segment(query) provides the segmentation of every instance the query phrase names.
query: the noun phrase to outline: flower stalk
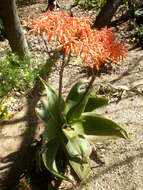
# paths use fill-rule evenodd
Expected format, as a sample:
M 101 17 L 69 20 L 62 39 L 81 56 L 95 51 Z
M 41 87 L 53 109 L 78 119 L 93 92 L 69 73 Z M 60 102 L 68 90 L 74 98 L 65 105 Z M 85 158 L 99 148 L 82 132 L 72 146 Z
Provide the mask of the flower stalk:
M 63 76 L 65 64 L 65 56 L 63 53 L 61 68 L 60 67 L 59 78 L 59 93 L 58 104 L 59 112 L 61 119 L 63 118 L 62 109 L 62 94 L 63 80 Z
M 59 112 L 61 119 L 63 119 L 62 106 L 62 95 L 63 81 L 63 77 L 64 69 L 66 65 L 66 59 L 65 61 L 66 58 L 64 52 L 63 53 L 62 62 L 59 74 L 59 93 L 58 102 Z M 70 61 L 71 55 L 71 54 L 70 52 L 67 59 L 67 66 Z

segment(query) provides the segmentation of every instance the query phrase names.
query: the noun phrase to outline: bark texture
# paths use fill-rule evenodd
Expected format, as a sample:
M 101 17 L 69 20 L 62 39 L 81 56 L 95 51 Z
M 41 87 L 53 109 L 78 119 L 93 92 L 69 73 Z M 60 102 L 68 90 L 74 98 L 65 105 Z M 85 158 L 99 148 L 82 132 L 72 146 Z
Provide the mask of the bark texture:
M 58 0 L 48 0 L 48 5 L 46 9 L 46 11 L 50 10 L 51 11 L 55 8 L 60 8 L 60 5 Z
M 122 3 L 122 0 L 107 0 L 107 2 L 103 7 L 97 17 L 94 23 L 93 27 L 99 28 L 99 29 L 105 26 L 110 26 L 111 20 L 117 9 Z
M 13 52 L 15 52 L 21 57 L 22 57 L 26 54 L 29 54 L 27 42 L 23 32 L 22 27 L 21 27 L 19 18 L 15 2 L 15 0 L 1 0 L 0 3 L 0 16 L 2 19 L 4 26 L 6 34 L 6 36 L 9 42 L 11 48 Z

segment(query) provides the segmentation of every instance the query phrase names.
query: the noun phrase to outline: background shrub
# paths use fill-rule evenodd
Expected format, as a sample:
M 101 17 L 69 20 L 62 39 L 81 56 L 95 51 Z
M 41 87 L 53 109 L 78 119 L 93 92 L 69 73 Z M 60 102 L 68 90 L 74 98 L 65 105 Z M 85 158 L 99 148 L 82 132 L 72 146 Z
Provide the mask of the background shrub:
M 35 63 L 30 62 L 30 58 L 27 56 L 26 55 L 24 59 L 20 59 L 17 55 L 13 54 L 8 54 L 6 57 L 0 60 L 0 100 L 5 96 L 9 95 L 7 94 L 13 91 L 25 92 L 33 86 L 35 82 L 36 77 L 39 75 L 39 66 L 35 65 L 33 64 Z

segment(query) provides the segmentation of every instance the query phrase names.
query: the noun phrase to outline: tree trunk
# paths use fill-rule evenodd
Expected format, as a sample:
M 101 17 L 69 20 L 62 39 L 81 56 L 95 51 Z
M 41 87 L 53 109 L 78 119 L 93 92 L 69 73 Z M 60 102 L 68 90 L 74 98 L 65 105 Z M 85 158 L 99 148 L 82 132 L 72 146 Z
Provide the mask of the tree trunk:
M 47 5 L 46 11 L 51 10 L 51 11 L 55 8 L 60 8 L 60 5 L 58 0 L 49 0 L 47 1 L 48 3 L 48 7 Z
M 95 23 L 94 21 L 93 27 L 99 28 L 99 29 L 105 26 L 110 26 L 110 24 L 111 20 L 117 9 L 122 3 L 122 0 L 107 0 L 107 3 L 105 4 L 96 18 Z
M 16 52 L 20 57 L 24 57 L 25 54 L 29 54 L 27 42 L 20 24 L 19 16 L 18 15 L 16 6 L 15 1 L 16 0 L 0 0 L 0 16 L 2 19 L 6 34 L 7 39 L 8 39 L 10 46 L 13 52 Z

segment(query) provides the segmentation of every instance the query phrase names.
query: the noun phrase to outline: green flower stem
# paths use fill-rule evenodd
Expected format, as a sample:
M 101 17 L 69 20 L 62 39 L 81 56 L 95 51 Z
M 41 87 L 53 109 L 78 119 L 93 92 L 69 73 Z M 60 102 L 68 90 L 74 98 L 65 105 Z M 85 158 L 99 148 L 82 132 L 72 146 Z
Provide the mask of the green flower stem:
M 50 58 L 51 55 L 48 48 L 46 40 L 43 38 L 42 38 L 46 49 L 47 50 L 47 54 L 49 55 Z
M 58 103 L 59 111 L 61 119 L 63 118 L 61 108 L 62 92 L 63 80 L 63 75 L 65 64 L 65 57 L 63 53 L 63 58 L 60 70 L 59 75 L 59 94 Z
M 74 106 L 72 111 L 68 119 L 69 120 L 70 120 L 72 116 L 78 107 L 80 107 L 84 99 L 87 95 L 89 92 L 89 91 L 91 88 L 95 79 L 95 77 L 94 68 L 92 71 L 92 76 L 90 81 L 87 87 L 86 88 L 85 92 L 78 103 Z
M 59 111 L 61 119 L 64 119 L 62 112 L 61 105 L 62 97 L 62 93 L 63 81 L 63 77 L 64 69 L 67 63 L 67 66 L 70 61 L 71 55 L 71 53 L 69 53 L 68 58 L 66 63 L 65 58 L 64 51 L 63 53 L 63 57 L 61 66 L 59 74 L 59 100 L 58 101 Z

